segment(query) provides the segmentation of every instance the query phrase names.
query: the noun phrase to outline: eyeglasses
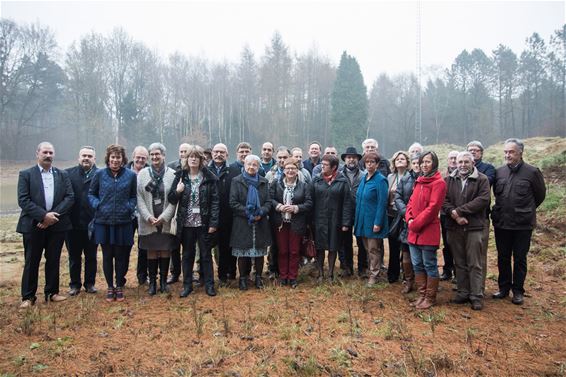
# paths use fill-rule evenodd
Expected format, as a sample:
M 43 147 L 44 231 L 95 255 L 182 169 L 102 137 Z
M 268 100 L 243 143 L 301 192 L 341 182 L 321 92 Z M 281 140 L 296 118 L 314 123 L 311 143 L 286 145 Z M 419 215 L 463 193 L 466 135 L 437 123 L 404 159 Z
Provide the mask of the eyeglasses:
M 368 164 L 377 164 L 377 161 L 373 160 L 366 160 L 365 162 L 366 166 Z

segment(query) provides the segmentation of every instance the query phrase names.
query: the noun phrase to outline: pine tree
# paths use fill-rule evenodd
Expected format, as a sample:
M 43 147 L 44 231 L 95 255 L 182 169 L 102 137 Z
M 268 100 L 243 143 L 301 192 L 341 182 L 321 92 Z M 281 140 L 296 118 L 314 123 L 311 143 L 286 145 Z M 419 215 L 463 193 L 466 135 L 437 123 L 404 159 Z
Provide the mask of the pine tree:
M 344 51 L 338 68 L 331 99 L 332 108 L 331 109 L 331 142 L 336 146 L 339 151 L 343 151 L 347 146 L 354 146 L 359 147 L 367 134 L 368 106 L 367 90 L 365 86 L 359 65 L 354 57 L 350 56 Z

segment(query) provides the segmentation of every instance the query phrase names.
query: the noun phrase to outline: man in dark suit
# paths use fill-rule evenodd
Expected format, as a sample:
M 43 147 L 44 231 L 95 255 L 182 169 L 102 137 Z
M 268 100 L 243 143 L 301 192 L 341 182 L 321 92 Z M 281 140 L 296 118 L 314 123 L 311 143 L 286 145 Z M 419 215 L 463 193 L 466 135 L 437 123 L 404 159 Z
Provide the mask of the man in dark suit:
M 66 170 L 70 178 L 75 198 L 75 201 L 71 211 L 71 221 L 73 229 L 68 232 L 66 236 L 66 245 L 68 250 L 69 256 L 70 286 L 69 295 L 74 296 L 79 294 L 83 284 L 87 293 L 96 293 L 95 283 L 95 279 L 97 268 L 97 245 L 90 241 L 88 234 L 88 227 L 94 216 L 94 211 L 90 206 L 88 200 L 88 193 L 92 178 L 97 170 L 95 163 L 95 147 L 85 146 L 79 150 L 79 164 Z M 84 252 L 84 283 L 81 285 L 81 274 L 82 256 Z
M 35 303 L 38 284 L 39 267 L 42 256 L 45 250 L 45 285 L 44 290 L 45 300 L 57 302 L 66 300 L 65 296 L 59 295 L 59 275 L 60 255 L 66 232 L 72 229 L 69 213 L 74 202 L 74 195 L 70 179 L 67 173 L 52 166 L 55 153 L 53 145 L 48 142 L 43 142 L 38 145 L 36 153 L 37 159 L 37 165 L 19 173 L 18 186 L 18 201 L 21 211 L 16 231 L 22 234 L 25 254 L 25 261 L 21 288 L 22 302 L 19 308 L 28 308 Z

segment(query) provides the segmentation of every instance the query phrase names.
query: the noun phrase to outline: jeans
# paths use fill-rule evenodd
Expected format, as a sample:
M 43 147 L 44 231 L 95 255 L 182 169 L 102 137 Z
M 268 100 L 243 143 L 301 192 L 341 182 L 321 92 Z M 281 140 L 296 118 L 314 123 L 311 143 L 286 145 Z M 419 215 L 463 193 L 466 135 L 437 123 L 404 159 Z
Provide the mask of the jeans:
M 422 246 L 414 245 L 410 244 L 409 246 L 411 257 L 411 261 L 413 265 L 413 269 L 415 274 L 425 274 L 429 277 L 437 278 L 439 277 L 437 261 L 437 257 L 436 253 L 437 247 L 433 246 Z

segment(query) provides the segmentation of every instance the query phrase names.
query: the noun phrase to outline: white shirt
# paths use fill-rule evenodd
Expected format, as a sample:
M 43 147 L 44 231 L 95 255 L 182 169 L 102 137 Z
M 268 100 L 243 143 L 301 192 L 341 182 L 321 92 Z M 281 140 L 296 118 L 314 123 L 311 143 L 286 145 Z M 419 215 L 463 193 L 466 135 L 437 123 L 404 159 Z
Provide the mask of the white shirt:
M 52 166 L 48 170 L 44 170 L 38 163 L 39 172 L 40 171 L 43 183 L 44 191 L 44 195 L 46 207 L 45 209 L 50 212 L 53 206 L 54 196 L 54 175 Z

